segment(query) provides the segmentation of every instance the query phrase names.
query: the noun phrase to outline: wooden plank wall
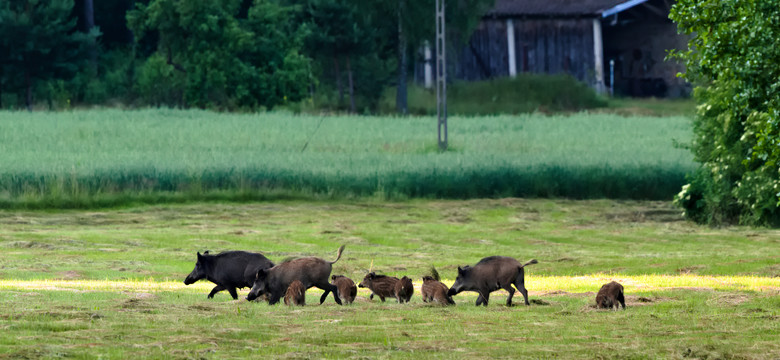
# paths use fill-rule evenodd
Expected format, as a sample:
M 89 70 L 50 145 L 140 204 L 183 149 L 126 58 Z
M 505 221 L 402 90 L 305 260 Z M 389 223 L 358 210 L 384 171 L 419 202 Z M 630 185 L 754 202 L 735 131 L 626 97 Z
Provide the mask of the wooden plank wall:
M 518 73 L 526 72 L 555 74 L 560 73 L 568 73 L 584 83 L 592 84 L 594 76 L 594 60 L 592 19 L 526 19 L 514 18 L 516 59 Z M 490 78 L 508 76 L 508 56 L 505 19 L 484 19 L 472 36 L 470 45 L 463 46 L 458 52 L 458 60 L 455 65 L 455 77 L 460 80 L 484 80 Z M 479 60 L 470 47 L 478 51 Z

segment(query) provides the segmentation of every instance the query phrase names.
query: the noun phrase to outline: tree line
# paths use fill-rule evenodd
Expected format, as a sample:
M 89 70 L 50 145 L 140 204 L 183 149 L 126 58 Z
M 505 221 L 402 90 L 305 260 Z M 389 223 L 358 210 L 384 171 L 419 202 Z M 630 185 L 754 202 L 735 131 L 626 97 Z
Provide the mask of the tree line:
M 434 36 L 434 0 L 103 0 L 7 0 L 0 5 L 0 107 L 26 106 L 30 110 L 34 104 L 44 103 L 52 107 L 91 104 L 121 103 L 126 105 L 192 107 L 226 110 L 249 110 L 266 109 L 319 97 L 331 99 L 330 106 L 354 112 L 375 109 L 383 92 L 390 87 L 396 87 L 397 112 L 406 113 L 406 78 L 422 46 Z M 451 0 L 448 5 L 449 38 L 466 40 L 482 15 L 493 5 L 494 0 Z

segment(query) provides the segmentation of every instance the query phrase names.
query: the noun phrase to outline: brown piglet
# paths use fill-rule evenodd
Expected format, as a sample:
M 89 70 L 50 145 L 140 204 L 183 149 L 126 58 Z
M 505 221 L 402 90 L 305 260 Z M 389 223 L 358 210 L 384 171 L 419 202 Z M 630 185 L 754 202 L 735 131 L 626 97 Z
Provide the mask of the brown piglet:
M 372 300 L 375 295 L 379 297 L 382 302 L 385 302 L 385 297 L 395 297 L 395 287 L 399 279 L 397 278 L 384 275 L 378 275 L 373 272 L 369 272 L 364 278 L 358 286 L 358 287 L 371 289 L 372 293 L 369 298 Z
M 302 282 L 298 280 L 294 280 L 287 289 L 284 297 L 284 301 L 285 305 L 305 306 L 305 292 L 306 290 Z
M 597 294 L 596 299 L 597 308 L 608 309 L 614 308 L 618 310 L 621 305 L 624 310 L 625 308 L 624 289 L 622 285 L 614 281 L 603 285 Z
M 349 278 L 341 275 L 334 275 L 331 277 L 332 281 L 331 284 L 336 286 L 338 289 L 338 294 L 343 304 L 351 304 L 355 300 L 357 292 L 357 287 L 353 281 Z
M 424 302 L 436 302 L 442 305 L 454 305 L 455 303 L 452 297 L 448 296 L 447 293 L 449 289 L 446 285 L 431 276 L 425 276 L 422 278 L 423 284 L 421 288 L 422 296 Z
M 412 296 L 414 292 L 414 287 L 411 279 L 404 275 L 395 285 L 394 290 L 394 294 L 396 298 L 399 303 L 408 303 Z

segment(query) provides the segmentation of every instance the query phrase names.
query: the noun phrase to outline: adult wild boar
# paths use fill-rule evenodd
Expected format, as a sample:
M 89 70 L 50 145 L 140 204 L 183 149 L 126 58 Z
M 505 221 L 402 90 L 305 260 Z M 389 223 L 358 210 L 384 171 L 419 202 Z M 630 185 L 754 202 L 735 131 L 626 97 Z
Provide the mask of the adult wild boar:
M 384 275 L 378 275 L 374 272 L 369 272 L 364 278 L 358 286 L 361 288 L 369 288 L 372 292 L 369 298 L 371 301 L 376 294 L 380 299 L 384 303 L 386 297 L 395 297 L 395 289 L 396 283 L 400 280 L 397 278 Z
M 447 286 L 431 276 L 425 276 L 422 278 L 423 284 L 421 288 L 422 297 L 424 302 L 431 302 L 435 301 L 442 305 L 454 305 L 455 303 L 453 299 L 447 294 L 448 290 L 449 290 Z
M 619 309 L 619 305 L 625 310 L 624 290 L 622 285 L 614 281 L 603 285 L 597 294 L 596 301 L 598 308 L 613 309 L 611 308 Z
M 216 284 L 207 297 L 212 299 L 216 293 L 223 290 L 227 290 L 234 299 L 238 299 L 236 288 L 252 287 L 257 271 L 261 269 L 266 269 L 274 266 L 274 264 L 262 254 L 240 251 L 229 251 L 220 253 L 216 255 L 210 255 L 208 251 L 203 254 L 197 253 L 197 260 L 194 270 L 188 275 L 184 281 L 184 285 L 189 285 L 201 279 L 206 279 Z
M 496 256 L 493 256 L 484 258 L 474 266 L 458 267 L 458 274 L 455 282 L 446 295 L 452 296 L 464 291 L 476 291 L 479 295 L 476 302 L 476 306 L 483 305 L 487 306 L 490 292 L 500 289 L 505 289 L 509 294 L 506 304 L 508 306 L 512 305 L 512 298 L 515 291 L 512 287 L 512 283 L 520 291 L 524 298 L 526 305 L 530 305 L 528 298 L 527 291 L 524 286 L 524 267 L 530 265 L 539 263 L 535 259 L 531 260 L 524 264 L 520 264 L 516 259 L 510 257 Z
M 321 300 L 322 304 L 329 292 L 333 292 L 336 303 L 341 304 L 338 294 L 338 288 L 328 282 L 333 264 L 339 260 L 345 247 L 343 244 L 338 250 L 337 258 L 331 262 L 315 257 L 306 257 L 289 260 L 270 268 L 257 270 L 252 288 L 247 296 L 247 300 L 253 300 L 262 295 L 268 294 L 268 304 L 273 305 L 279 302 L 292 282 L 298 280 L 302 283 L 305 289 L 316 287 L 326 291 Z
M 338 289 L 338 296 L 343 304 L 351 304 L 356 297 L 357 291 L 357 287 L 353 281 L 349 278 L 342 275 L 334 275 L 331 277 L 332 281 L 331 284 L 336 286 Z M 327 293 L 324 293 L 321 298 L 321 302 L 324 302 L 325 297 L 327 297 Z
M 304 285 L 298 280 L 294 280 L 287 289 L 284 297 L 284 301 L 285 305 L 292 306 L 294 305 L 299 306 L 305 306 L 305 293 L 306 289 L 302 286 Z
M 396 298 L 399 303 L 408 303 L 412 296 L 414 291 L 414 287 L 411 279 L 404 275 L 395 285 L 394 290 L 394 294 Z

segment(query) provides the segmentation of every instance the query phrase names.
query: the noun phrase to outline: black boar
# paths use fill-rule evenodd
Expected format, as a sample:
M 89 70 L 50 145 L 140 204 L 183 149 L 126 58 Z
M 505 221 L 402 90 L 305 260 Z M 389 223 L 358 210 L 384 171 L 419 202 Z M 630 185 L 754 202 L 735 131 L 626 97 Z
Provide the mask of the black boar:
M 394 290 L 394 294 L 396 298 L 399 303 L 408 303 L 412 296 L 414 291 L 414 287 L 412 282 L 410 278 L 403 276 L 395 285 Z
M 238 299 L 236 288 L 252 287 L 257 271 L 261 269 L 266 269 L 275 266 L 271 261 L 261 254 L 241 251 L 231 251 L 225 252 L 215 255 L 210 255 L 207 250 L 204 254 L 197 253 L 197 261 L 194 270 L 188 275 L 184 281 L 184 285 L 189 285 L 204 278 L 216 284 L 207 297 L 212 299 L 216 293 L 223 290 L 227 290 L 234 299 Z
M 396 284 L 399 280 L 398 278 L 375 274 L 374 272 L 369 272 L 364 278 L 358 286 L 358 287 L 371 289 L 372 293 L 369 298 L 372 300 L 375 295 L 379 296 L 380 300 L 385 303 L 385 297 L 395 297 L 395 288 Z
M 331 278 L 333 283 L 330 283 L 338 288 L 338 295 L 343 304 L 351 304 L 356 297 L 357 291 L 357 287 L 351 279 L 341 275 L 333 275 Z M 323 297 L 327 296 L 327 294 L 323 294 Z M 324 302 L 324 297 L 320 299 Z
M 620 305 L 625 310 L 624 290 L 622 285 L 614 281 L 606 284 L 601 287 L 596 297 L 596 303 L 598 308 L 610 309 L 614 308 L 618 310 Z
M 453 299 L 447 293 L 449 289 L 446 285 L 437 280 L 431 276 L 425 276 L 422 278 L 423 282 L 421 289 L 423 300 L 425 302 L 431 302 L 435 301 L 442 305 L 454 305 L 455 303 Z
M 492 256 L 484 258 L 474 266 L 458 267 L 458 274 L 455 282 L 448 292 L 448 296 L 452 296 L 464 291 L 474 291 L 479 294 L 476 303 L 477 306 L 482 305 L 487 306 L 490 292 L 500 289 L 505 289 L 509 294 L 506 304 L 508 306 L 512 305 L 512 299 L 515 291 L 512 287 L 512 283 L 520 291 L 524 298 L 526 305 L 530 305 L 528 298 L 527 291 L 524 286 L 524 267 L 533 264 L 538 264 L 537 260 L 533 259 L 522 265 L 514 258 L 498 256 Z
M 332 269 L 332 265 L 339 260 L 345 247 L 343 244 L 338 250 L 337 257 L 333 262 L 329 262 L 320 258 L 314 257 L 308 257 L 289 260 L 278 265 L 267 269 L 260 269 L 256 274 L 253 286 L 247 296 L 247 300 L 252 300 L 264 294 L 268 294 L 268 303 L 271 305 L 278 303 L 292 282 L 299 279 L 306 290 L 311 287 L 316 287 L 326 291 L 321 300 L 321 304 L 329 292 L 333 292 L 336 303 L 341 304 L 338 294 L 338 288 L 328 282 Z
M 284 301 L 285 305 L 305 306 L 305 292 L 306 290 L 301 281 L 295 279 L 290 285 L 287 289 L 284 297 Z

